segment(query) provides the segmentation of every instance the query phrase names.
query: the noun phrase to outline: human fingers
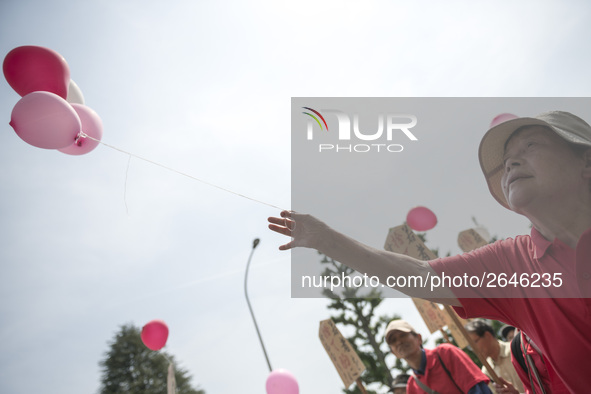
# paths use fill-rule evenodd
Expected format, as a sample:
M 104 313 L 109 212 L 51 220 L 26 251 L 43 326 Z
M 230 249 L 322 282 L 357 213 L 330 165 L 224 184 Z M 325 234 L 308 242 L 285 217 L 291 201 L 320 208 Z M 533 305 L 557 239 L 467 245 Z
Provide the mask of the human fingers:
M 292 231 L 295 229 L 295 224 L 296 226 L 295 220 L 289 218 L 285 218 L 269 217 L 267 221 L 275 225 L 284 227 Z
M 283 225 L 283 224 L 284 223 L 279 223 L 282 225 L 269 224 L 269 229 L 278 233 L 291 237 L 291 230 Z M 287 250 L 292 248 L 296 246 L 293 240 L 286 244 L 279 246 L 279 250 Z M 272 219 L 277 219 L 281 222 L 283 222 L 284 219 L 273 218 L 269 218 L 269 222 Z
M 269 217 L 268 220 L 271 223 L 279 225 L 285 225 L 287 221 L 289 221 L 292 219 L 287 218 Z
M 287 236 L 291 236 L 292 235 L 292 231 L 288 228 L 286 226 L 280 225 L 269 224 L 269 229 L 276 232 Z
M 280 214 L 281 217 L 287 218 L 291 218 L 292 216 L 295 212 L 290 210 L 283 210 Z
M 284 223 L 285 219 L 276 217 L 268 217 L 268 222 L 271 223 L 275 224 L 280 225 Z
M 294 247 L 295 246 L 294 241 L 290 241 L 289 243 L 282 245 L 279 248 L 279 250 L 288 250 Z

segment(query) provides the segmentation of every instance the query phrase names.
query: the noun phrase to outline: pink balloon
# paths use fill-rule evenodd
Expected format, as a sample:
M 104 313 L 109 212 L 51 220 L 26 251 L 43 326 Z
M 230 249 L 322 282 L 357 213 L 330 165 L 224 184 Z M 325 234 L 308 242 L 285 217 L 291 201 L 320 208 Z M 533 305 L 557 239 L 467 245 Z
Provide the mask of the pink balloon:
M 58 95 L 48 92 L 33 92 L 20 99 L 13 108 L 10 124 L 21 139 L 34 146 L 47 149 L 60 149 L 72 144 L 81 129 L 81 123 L 78 115 L 69 103 Z
M 24 96 L 35 91 L 46 91 L 54 93 L 65 99 L 67 97 L 70 74 L 69 68 L 64 58 L 57 52 L 47 48 L 36 46 L 21 46 L 10 51 L 6 56 L 3 63 L 3 71 L 6 79 L 10 85 L 19 95 Z
M 419 206 L 410 210 L 407 215 L 406 222 L 413 230 L 418 231 L 426 231 L 432 229 L 437 223 L 437 218 L 435 214 L 429 209 L 423 206 Z
M 152 350 L 159 350 L 165 346 L 168 336 L 169 331 L 167 326 L 165 322 L 161 320 L 152 320 L 143 326 L 141 333 L 141 339 L 145 346 Z
M 101 118 L 90 108 L 84 105 L 75 103 L 71 105 L 78 115 L 80 119 L 82 132 L 98 141 L 82 136 L 77 136 L 78 138 L 70 145 L 64 148 L 59 149 L 60 152 L 72 155 L 80 155 L 88 153 L 98 146 L 103 134 L 103 127 Z
M 70 80 L 68 88 L 68 91 L 66 99 L 69 103 L 85 104 L 85 102 L 83 94 L 81 90 L 76 83 L 72 80 Z
M 505 122 L 509 120 L 518 118 L 517 116 L 509 113 L 503 113 L 498 115 L 491 121 L 490 128 L 491 128 L 501 123 Z
M 267 394 L 299 394 L 299 387 L 295 376 L 288 371 L 284 369 L 278 369 L 271 372 L 267 379 L 266 384 L 266 388 Z

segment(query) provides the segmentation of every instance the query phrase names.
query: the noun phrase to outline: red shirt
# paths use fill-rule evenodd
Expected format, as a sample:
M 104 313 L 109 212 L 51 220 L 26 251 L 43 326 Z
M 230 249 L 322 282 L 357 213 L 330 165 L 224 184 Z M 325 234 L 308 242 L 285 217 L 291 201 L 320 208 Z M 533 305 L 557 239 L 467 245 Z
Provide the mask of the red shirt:
M 433 390 L 442 393 L 454 393 L 459 392 L 443 368 L 437 356 L 438 353 L 446 367 L 452 376 L 454 381 L 462 390 L 466 394 L 472 387 L 481 382 L 489 382 L 488 378 L 464 352 L 455 346 L 448 344 L 442 344 L 433 349 L 425 349 L 426 360 L 425 375 L 416 375 L 419 380 Z M 410 377 L 407 384 L 407 394 L 425 394 L 415 381 L 413 377 Z
M 563 280 L 562 288 L 550 290 L 561 298 L 516 298 L 530 293 L 521 289 L 508 288 L 498 289 L 496 293 L 486 293 L 485 298 L 468 298 L 483 297 L 485 289 L 453 289 L 463 307 L 454 308 L 463 317 L 484 317 L 499 320 L 523 330 L 539 346 L 549 363 L 549 375 L 553 383 L 559 378 L 574 393 L 587 393 L 591 384 L 591 298 L 581 298 L 591 296 L 590 274 L 591 270 L 591 229 L 582 234 L 575 251 L 557 239 L 552 242 L 548 241 L 534 228 L 531 236 L 518 236 L 514 239 L 503 240 L 462 255 L 443 258 L 431 261 L 432 268 L 440 274 L 453 275 L 480 275 L 484 272 L 524 273 L 560 273 Z M 541 297 L 547 289 L 538 289 L 537 297 Z M 493 298 L 503 296 L 512 298 Z

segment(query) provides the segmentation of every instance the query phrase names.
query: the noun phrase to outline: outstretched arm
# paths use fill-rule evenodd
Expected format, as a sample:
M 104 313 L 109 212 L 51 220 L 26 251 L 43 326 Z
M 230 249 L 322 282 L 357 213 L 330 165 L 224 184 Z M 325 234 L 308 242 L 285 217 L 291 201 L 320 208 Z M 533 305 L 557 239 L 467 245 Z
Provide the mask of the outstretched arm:
M 438 276 L 428 263 L 408 256 L 370 247 L 336 231 L 321 221 L 310 215 L 297 213 L 290 211 L 281 211 L 281 217 L 269 217 L 269 229 L 292 238 L 290 242 L 280 246 L 279 250 L 286 250 L 296 247 L 302 247 L 313 248 L 335 260 L 359 272 L 378 277 L 381 283 L 387 285 L 388 276 L 400 276 L 415 277 L 419 276 L 425 280 L 429 277 Z M 396 289 L 412 297 L 421 298 L 456 306 L 461 305 L 450 289 L 437 287 L 432 292 L 429 287 L 425 288 L 412 288 L 406 287 Z

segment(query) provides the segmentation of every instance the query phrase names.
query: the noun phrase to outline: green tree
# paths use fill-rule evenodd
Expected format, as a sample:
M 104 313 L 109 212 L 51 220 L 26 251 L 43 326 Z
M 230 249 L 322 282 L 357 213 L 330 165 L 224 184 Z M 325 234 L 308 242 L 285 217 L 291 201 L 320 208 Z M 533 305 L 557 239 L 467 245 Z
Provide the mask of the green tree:
M 173 363 L 175 371 L 176 393 L 183 394 L 206 394 L 203 390 L 191 388 L 190 379 L 188 372 L 177 367 L 173 356 L 161 351 L 156 352 L 148 349 L 141 341 L 140 330 L 131 324 L 122 325 L 111 344 L 109 351 L 105 353 L 105 357 L 99 363 L 102 373 L 100 394 L 167 394 L 167 377 L 169 364 Z
M 366 295 L 362 297 L 359 293 L 360 288 L 352 287 L 345 287 L 340 295 L 328 289 L 323 289 L 323 294 L 331 299 L 328 308 L 334 312 L 331 317 L 335 323 L 346 329 L 343 333 L 359 356 L 366 368 L 361 378 L 369 393 L 375 393 L 379 388 L 381 392 L 390 388 L 393 380 L 392 372 L 387 365 L 386 359 L 393 356 L 384 341 L 383 335 L 387 324 L 392 320 L 401 318 L 396 315 L 378 315 L 375 310 L 382 302 L 381 294 L 377 289 L 373 289 Z M 355 271 L 323 255 L 321 262 L 325 267 L 322 276 L 352 276 Z M 361 394 L 357 385 L 350 389 L 345 388 L 343 393 L 352 394 Z M 404 373 L 406 369 L 400 360 L 396 360 L 394 369 Z M 352 335 L 347 336 L 346 331 L 353 331 Z

